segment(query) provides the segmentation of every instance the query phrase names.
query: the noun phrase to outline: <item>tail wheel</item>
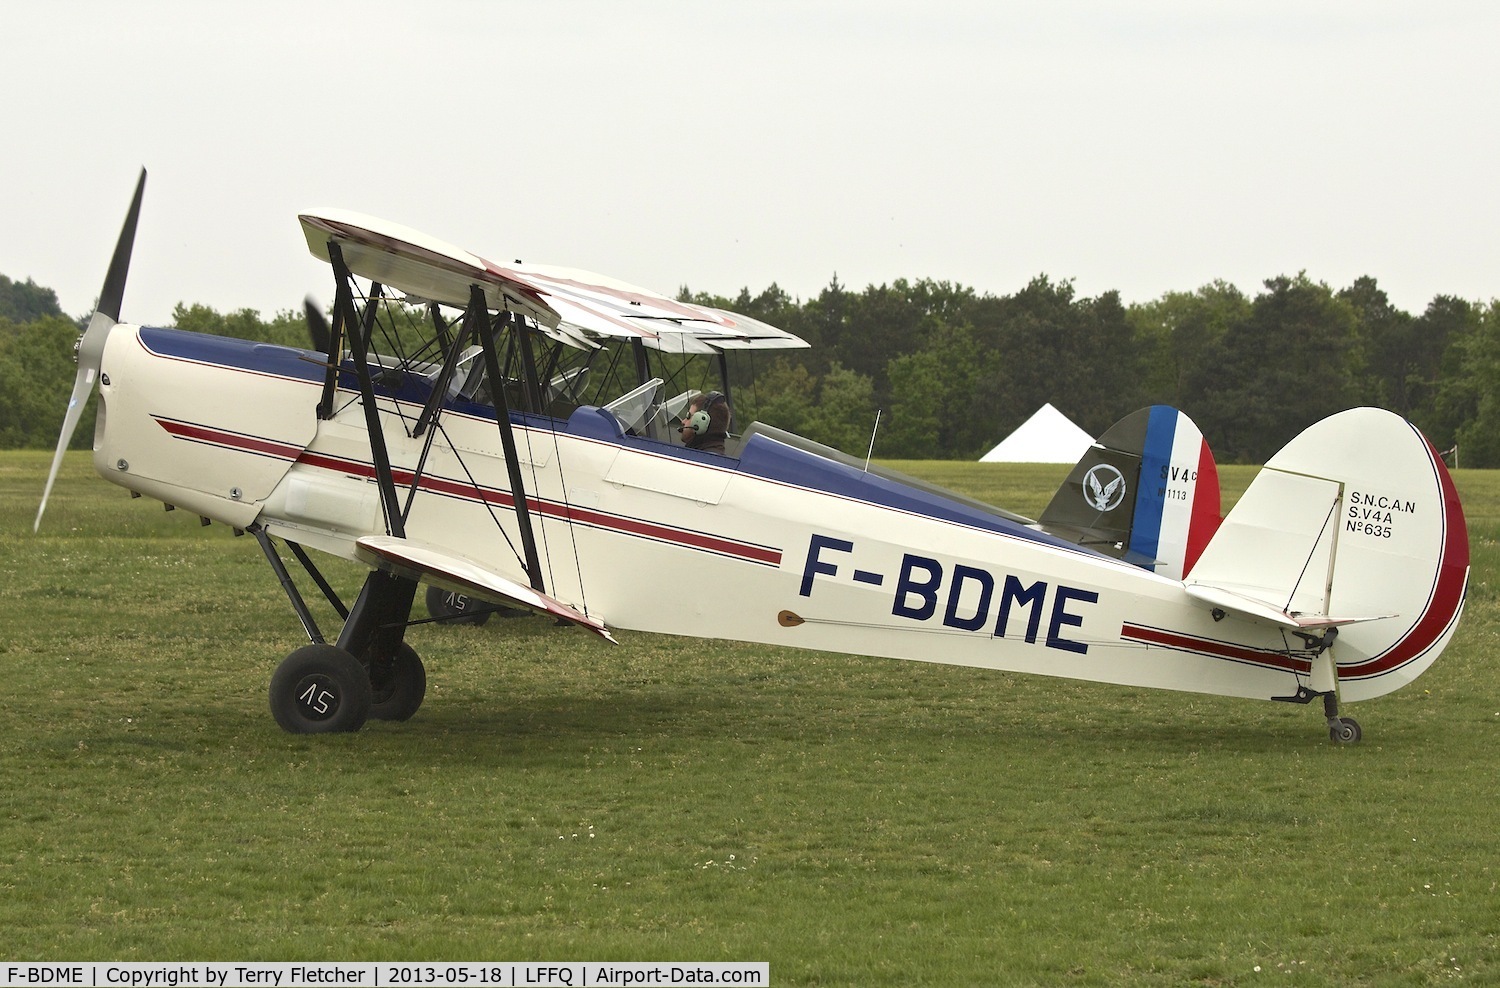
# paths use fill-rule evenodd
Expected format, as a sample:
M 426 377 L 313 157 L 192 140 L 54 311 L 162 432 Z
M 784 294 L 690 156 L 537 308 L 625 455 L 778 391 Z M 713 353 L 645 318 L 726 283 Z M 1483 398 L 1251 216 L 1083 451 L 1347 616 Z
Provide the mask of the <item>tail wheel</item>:
M 1362 737 L 1362 731 L 1359 724 L 1353 718 L 1345 717 L 1338 717 L 1330 720 L 1329 724 L 1331 741 L 1342 744 L 1352 744 L 1360 741 Z
M 330 644 L 309 644 L 291 653 L 279 666 L 271 679 L 269 697 L 272 715 L 284 730 L 297 734 L 357 731 L 363 726 L 371 710 L 372 696 L 369 677 L 363 665 L 349 653 Z
M 404 642 L 397 647 L 388 670 L 382 675 L 371 677 L 372 701 L 368 715 L 377 720 L 405 721 L 415 714 L 425 698 L 426 679 L 425 668 L 416 651 Z

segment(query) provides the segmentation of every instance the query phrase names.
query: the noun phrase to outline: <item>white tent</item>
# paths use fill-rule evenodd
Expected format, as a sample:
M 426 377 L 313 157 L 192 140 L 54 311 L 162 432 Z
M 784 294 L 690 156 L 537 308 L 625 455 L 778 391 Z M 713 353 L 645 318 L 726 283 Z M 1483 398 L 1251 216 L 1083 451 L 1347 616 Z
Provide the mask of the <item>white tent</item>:
M 980 462 L 1076 463 L 1093 443 L 1093 438 L 1048 402 L 1039 409 L 1010 435 L 980 458 Z

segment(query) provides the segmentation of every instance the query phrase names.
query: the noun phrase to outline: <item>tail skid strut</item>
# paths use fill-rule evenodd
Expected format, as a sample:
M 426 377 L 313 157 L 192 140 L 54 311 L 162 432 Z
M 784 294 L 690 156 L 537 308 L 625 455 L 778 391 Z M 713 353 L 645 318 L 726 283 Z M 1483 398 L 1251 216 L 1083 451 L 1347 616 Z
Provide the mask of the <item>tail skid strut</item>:
M 1271 698 L 1280 702 L 1307 704 L 1317 697 L 1322 697 L 1331 740 L 1341 743 L 1353 743 L 1362 739 L 1362 728 L 1353 718 L 1340 716 L 1336 666 L 1330 651 L 1338 636 L 1337 627 L 1329 627 L 1320 636 L 1304 632 L 1292 632 L 1302 639 L 1312 657 L 1312 677 L 1314 685 L 1299 683 L 1297 691 L 1294 695 Z

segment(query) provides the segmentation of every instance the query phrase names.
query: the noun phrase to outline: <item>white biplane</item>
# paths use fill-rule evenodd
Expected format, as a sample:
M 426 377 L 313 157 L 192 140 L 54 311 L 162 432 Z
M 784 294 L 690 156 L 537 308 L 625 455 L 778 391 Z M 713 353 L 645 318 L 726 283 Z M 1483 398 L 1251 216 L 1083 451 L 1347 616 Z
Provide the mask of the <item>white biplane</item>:
M 405 638 L 419 582 L 465 598 L 545 613 L 612 640 L 612 627 L 955 664 L 1148 687 L 1307 703 L 1321 697 L 1331 738 L 1354 742 L 1362 732 L 1338 703 L 1383 695 L 1416 679 L 1452 639 L 1463 606 L 1470 559 L 1464 517 L 1451 479 L 1435 450 L 1410 422 L 1382 409 L 1349 409 L 1311 426 L 1273 457 L 1222 521 L 1215 464 L 1198 430 L 1182 413 L 1159 405 L 1125 418 L 1085 455 L 1037 522 L 889 472 L 757 422 L 731 438 L 723 455 L 684 447 L 668 423 L 695 391 L 668 398 L 661 369 L 694 354 L 722 364 L 726 351 L 805 346 L 792 335 L 736 314 L 681 302 L 580 271 L 494 263 L 401 226 L 331 209 L 299 217 L 310 251 L 333 266 L 336 293 L 331 328 L 313 316 L 315 351 L 120 323 L 120 304 L 145 179 L 143 172 L 96 311 L 80 342 L 78 376 L 37 522 L 84 402 L 98 388 L 95 469 L 109 482 L 256 536 L 311 641 L 285 658 L 270 680 L 270 710 L 288 732 L 357 731 L 369 717 L 407 720 L 424 700 L 426 672 Z M 409 352 L 377 352 L 378 329 L 393 300 L 431 315 L 427 341 Z M 325 638 L 284 563 L 278 543 L 291 552 L 344 620 L 333 642 Z M 345 607 L 305 549 L 363 562 L 371 570 L 356 601 Z M 661 586 L 685 579 L 723 592 L 663 594 Z M 632 387 L 599 365 L 625 362 Z

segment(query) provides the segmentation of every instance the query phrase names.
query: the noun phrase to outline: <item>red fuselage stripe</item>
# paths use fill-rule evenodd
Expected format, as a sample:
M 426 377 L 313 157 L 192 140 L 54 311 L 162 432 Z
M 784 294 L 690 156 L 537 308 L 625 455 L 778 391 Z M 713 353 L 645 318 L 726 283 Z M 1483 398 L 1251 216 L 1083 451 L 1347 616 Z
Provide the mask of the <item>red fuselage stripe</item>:
M 694 548 L 771 565 L 779 565 L 782 557 L 780 550 L 622 516 L 529 497 L 526 503 L 530 511 L 570 522 Z M 291 460 L 299 464 L 373 480 L 376 475 L 372 464 L 308 451 L 298 447 L 266 439 L 158 417 L 157 421 L 172 437 Z M 462 500 L 513 508 L 515 502 L 511 492 L 430 476 L 421 476 L 419 485 L 422 490 Z M 409 487 L 417 477 L 410 470 L 392 469 L 396 485 Z
M 780 565 L 782 553 L 777 549 L 749 544 L 689 530 L 678 529 L 641 520 L 528 497 L 526 503 L 529 511 L 570 522 L 677 544 L 772 565 Z M 425 491 L 464 500 L 513 508 L 515 501 L 511 492 L 430 476 L 422 476 L 419 485 Z M 297 459 L 298 463 L 369 479 L 376 477 L 372 464 L 303 451 Z M 393 480 L 400 486 L 410 486 L 415 478 L 410 470 L 393 469 Z
M 173 437 L 186 440 L 231 448 L 287 460 L 295 460 L 302 451 L 300 447 L 258 437 L 235 433 L 171 419 L 155 417 L 159 425 Z
M 1180 650 L 1307 675 L 1311 669 L 1310 661 L 1280 652 L 1258 649 L 1233 643 L 1201 638 L 1177 632 L 1126 623 L 1121 627 L 1121 637 L 1128 640 Z

